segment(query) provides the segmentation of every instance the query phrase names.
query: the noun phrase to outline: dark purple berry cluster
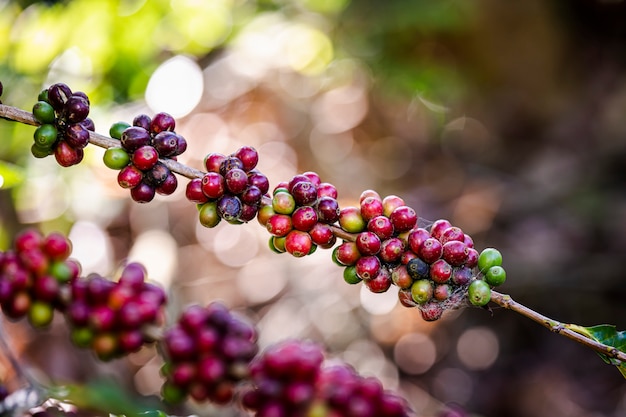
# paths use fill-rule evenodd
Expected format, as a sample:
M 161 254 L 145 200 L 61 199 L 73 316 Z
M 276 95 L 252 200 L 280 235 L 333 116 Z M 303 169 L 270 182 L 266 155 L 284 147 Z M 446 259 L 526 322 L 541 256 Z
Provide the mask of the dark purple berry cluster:
M 233 397 L 235 384 L 248 376 L 248 365 L 258 351 L 256 331 L 252 325 L 231 312 L 222 303 L 214 302 L 205 307 L 194 305 L 190 306 L 183 312 L 176 325 L 167 330 L 163 338 L 162 347 L 166 362 L 163 371 L 166 381 L 163 386 L 162 393 L 165 400 L 172 403 L 180 402 L 189 396 L 198 402 L 208 400 L 218 404 L 228 403 Z
M 20 233 L 15 239 L 13 249 L 6 252 L 0 252 L 0 307 L 6 316 L 13 319 L 18 319 L 27 316 L 30 323 L 35 327 L 45 327 L 52 321 L 55 309 L 64 310 L 64 293 L 70 282 L 76 278 L 81 270 L 77 262 L 68 258 L 71 251 L 71 244 L 67 238 L 59 233 L 51 233 L 45 237 L 32 228 Z
M 238 224 L 252 220 L 256 217 L 263 197 L 269 190 L 269 182 L 266 176 L 255 168 L 259 158 L 257 150 L 250 146 L 244 146 L 228 156 L 218 153 L 211 153 L 205 157 L 204 162 L 207 172 L 202 178 L 192 179 L 188 184 L 186 190 L 186 197 L 191 201 L 198 204 L 199 220 L 203 226 L 211 228 L 216 226 L 223 219 L 232 224 Z
M 163 195 L 170 195 L 176 190 L 178 183 L 176 176 L 159 159 L 164 158 L 175 159 L 187 149 L 187 143 L 184 137 L 175 132 L 175 119 L 170 115 L 161 111 L 151 118 L 144 114 L 139 115 L 134 118 L 132 126 L 124 122 L 119 122 L 112 125 L 109 132 L 112 138 L 120 140 L 120 145 L 108 148 L 103 157 L 104 164 L 112 169 L 119 170 L 117 181 L 121 187 L 130 190 L 131 197 L 135 202 L 146 203 L 152 201 L 156 193 Z
M 66 167 L 78 164 L 82 161 L 84 154 L 83 150 L 89 142 L 89 131 L 95 131 L 94 123 L 88 116 L 90 108 L 90 103 L 86 94 L 82 92 L 73 92 L 66 84 L 57 83 L 44 90 L 39 94 L 38 101 L 33 108 L 33 115 L 40 125 L 34 132 L 34 142 L 31 148 L 31 153 L 36 157 L 41 158 L 54 154 L 56 160 L 61 166 Z
M 284 182 L 277 185 L 274 190 L 271 205 L 264 207 L 259 215 L 259 222 L 264 225 L 272 236 L 270 240 L 270 248 L 279 253 L 287 252 L 296 257 L 302 257 L 314 252 L 318 246 L 325 248 L 330 248 L 335 244 L 336 240 L 331 224 L 338 222 L 340 212 L 337 200 L 337 190 L 332 184 L 321 182 L 319 175 L 314 172 L 307 172 L 295 176 L 288 182 Z
M 100 359 L 107 360 L 139 350 L 144 344 L 154 341 L 143 331 L 146 326 L 162 324 L 162 309 L 166 300 L 165 291 L 160 287 L 146 281 L 146 270 L 140 263 L 129 263 L 124 267 L 118 280 L 114 282 L 96 274 L 73 280 L 71 286 L 71 300 L 66 310 L 67 319 L 71 327 L 71 339 L 77 346 L 92 349 Z
M 326 415 L 340 417 L 374 417 L 378 416 L 395 417 L 404 417 L 409 415 L 409 408 L 405 401 L 385 390 L 376 378 L 365 378 L 360 376 L 349 366 L 343 363 L 325 364 L 323 350 L 317 345 L 310 342 L 294 340 L 287 340 L 270 347 L 254 360 L 250 366 L 252 385 L 245 390 L 242 397 L 242 405 L 253 412 L 256 417 L 280 416 L 289 417 Z

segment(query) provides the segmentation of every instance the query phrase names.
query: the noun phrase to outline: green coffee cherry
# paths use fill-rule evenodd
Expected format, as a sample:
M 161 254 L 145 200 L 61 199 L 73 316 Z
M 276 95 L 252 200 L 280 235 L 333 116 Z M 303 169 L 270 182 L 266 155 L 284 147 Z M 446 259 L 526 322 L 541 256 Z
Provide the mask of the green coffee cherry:
M 77 347 L 86 348 L 90 347 L 92 342 L 94 338 L 94 332 L 88 327 L 80 327 L 72 329 L 70 336 L 71 340 Z
M 480 254 L 478 258 L 478 266 L 480 271 L 484 273 L 485 271 L 493 266 L 500 266 L 502 263 L 502 255 L 497 249 L 493 248 L 485 248 Z
M 221 219 L 217 211 L 217 202 L 207 202 L 202 205 L 199 210 L 199 221 L 203 226 L 208 228 L 212 228 L 216 226 L 220 223 Z
M 109 132 L 109 134 L 112 138 L 117 139 L 121 139 L 122 134 L 129 126 L 130 128 L 130 124 L 123 122 L 120 121 L 115 123 L 111 125 Z
M 286 237 L 280 237 L 272 236 L 269 241 L 269 245 L 270 249 L 276 253 L 286 253 L 285 244 Z
M 356 284 L 360 282 L 361 282 L 361 278 L 357 275 L 355 266 L 348 266 L 344 268 L 343 275 L 344 281 L 349 284 Z
M 37 146 L 43 149 L 50 149 L 54 145 L 57 140 L 58 131 L 55 125 L 49 124 L 42 124 L 35 130 L 34 135 L 34 141 Z
M 38 96 L 38 101 L 42 101 L 49 102 L 48 99 L 48 89 L 46 88 L 41 91 Z
M 506 278 L 506 271 L 500 266 L 496 265 L 488 269 L 485 273 L 485 281 L 490 285 L 494 287 L 501 285 L 505 282 Z
M 54 316 L 54 310 L 51 304 L 45 302 L 39 301 L 33 301 L 28 311 L 28 320 L 31 325 L 36 328 L 40 328 L 48 326 L 51 323 Z
M 54 109 L 50 104 L 45 101 L 38 101 L 33 107 L 32 113 L 35 118 L 39 123 L 44 124 L 50 124 L 54 123 L 55 119 L 55 113 Z
M 487 304 L 490 300 L 491 296 L 491 291 L 490 287 L 488 283 L 482 280 L 475 280 L 470 283 L 468 289 L 468 296 L 469 300 L 473 305 L 478 306 L 483 306 Z
M 185 399 L 186 395 L 185 391 L 169 382 L 165 382 L 162 386 L 161 394 L 164 401 L 170 404 L 176 404 L 181 402 Z
M 44 148 L 40 146 L 35 143 L 31 146 L 31 154 L 36 158 L 44 158 L 52 154 L 53 150 L 50 148 Z
M 130 157 L 127 151 L 121 147 L 111 147 L 106 150 L 103 156 L 103 161 L 106 166 L 111 169 L 120 170 L 127 166 L 130 161 Z
M 411 294 L 414 301 L 419 304 L 424 304 L 430 300 L 433 296 L 433 286 L 430 280 L 426 279 L 421 279 L 415 281 L 411 287 Z

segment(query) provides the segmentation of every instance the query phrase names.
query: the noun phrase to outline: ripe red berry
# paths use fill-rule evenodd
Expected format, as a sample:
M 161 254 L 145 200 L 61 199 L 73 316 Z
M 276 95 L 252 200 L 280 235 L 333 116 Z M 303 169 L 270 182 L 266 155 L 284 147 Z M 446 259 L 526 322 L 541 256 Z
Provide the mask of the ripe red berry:
M 185 192 L 186 198 L 190 201 L 198 204 L 202 204 L 208 202 L 208 197 L 204 193 L 202 189 L 203 187 L 203 180 L 199 178 L 194 178 L 187 183 Z
M 394 227 L 395 233 L 400 233 L 411 230 L 416 225 L 418 216 L 413 208 L 406 206 L 400 206 L 395 208 L 392 212 L 389 217 Z
M 231 193 L 236 195 L 240 194 L 247 188 L 248 184 L 248 178 L 246 173 L 243 169 L 233 168 L 228 171 L 224 176 L 226 187 Z
M 118 183 L 122 188 L 131 189 L 137 186 L 142 180 L 144 175 L 138 168 L 133 165 L 128 165 L 119 171 L 117 178 Z
M 459 241 L 463 242 L 465 238 L 465 235 L 461 229 L 455 226 L 451 226 L 443 230 L 439 239 L 443 245 L 444 243 L 451 241 Z
M 335 236 L 332 229 L 327 224 L 317 222 L 309 231 L 313 243 L 323 248 L 327 248 L 328 246 L 333 244 L 336 240 Z
M 365 286 L 373 293 L 382 293 L 387 291 L 390 287 L 392 283 L 391 276 L 389 272 L 386 268 L 380 268 L 379 272 L 373 279 L 365 280 L 364 281 Z
M 415 253 L 419 253 L 419 249 L 423 242 L 427 239 L 431 237 L 430 233 L 426 229 L 422 228 L 417 228 L 412 230 L 409 234 L 407 238 L 407 243 L 412 251 Z
M 318 198 L 327 197 L 329 197 L 335 199 L 337 198 L 338 194 L 336 187 L 329 183 L 323 182 L 318 185 L 317 186 L 317 194 Z
M 266 227 L 269 233 L 274 236 L 280 237 L 285 236 L 292 230 L 293 226 L 291 218 L 289 215 L 281 214 L 274 214 L 267 220 Z
M 435 238 L 427 238 L 422 244 L 419 249 L 418 256 L 423 260 L 428 263 L 433 263 L 442 256 L 443 250 L 441 243 Z
M 375 234 L 371 232 L 367 231 L 358 234 L 356 238 L 356 244 L 359 251 L 364 256 L 377 254 L 380 250 L 381 246 L 381 241 L 379 237 Z
M 178 135 L 173 132 L 167 131 L 162 131 L 154 136 L 152 139 L 152 146 L 154 146 L 158 153 L 162 157 L 167 157 L 172 156 L 179 153 L 177 151 L 178 147 L 179 139 Z
M 443 244 L 442 251 L 442 256 L 450 265 L 454 266 L 458 266 L 462 265 L 466 262 L 469 252 L 469 248 L 463 242 L 455 240 L 451 240 Z
M 255 170 L 251 170 L 253 171 L 248 172 L 248 184 L 251 186 L 257 186 L 260 190 L 262 195 L 265 195 L 269 190 L 269 181 L 267 177 L 262 173 Z
M 67 167 L 75 165 L 81 162 L 84 156 L 83 148 L 74 148 L 65 141 L 59 141 L 54 150 L 54 155 L 57 163 L 63 167 Z
M 155 166 L 158 161 L 159 154 L 153 146 L 149 145 L 145 145 L 138 148 L 134 151 L 131 157 L 131 161 L 139 170 L 146 171 L 150 169 Z
M 358 259 L 355 264 L 356 268 L 356 273 L 361 279 L 366 280 L 374 278 L 378 273 L 381 267 L 380 260 L 375 256 L 365 256 Z
M 444 230 L 449 229 L 447 228 L 452 227 L 451 223 L 448 220 L 444 219 L 439 219 L 434 222 L 431 226 L 430 232 L 431 236 L 437 239 L 440 239 L 442 235 Z
M 394 268 L 391 275 L 392 280 L 395 285 L 402 289 L 410 288 L 413 282 L 413 280 L 409 274 L 405 265 L 399 265 Z
M 311 205 L 315 203 L 317 199 L 317 189 L 314 184 L 309 181 L 300 181 L 295 184 L 291 189 L 291 193 L 297 205 L 302 206 Z
M 389 238 L 393 236 L 395 230 L 393 225 L 390 219 L 385 216 L 381 215 L 373 218 L 368 221 L 367 226 L 368 231 L 372 232 L 377 235 L 380 239 L 384 240 Z
M 214 172 L 209 172 L 204 175 L 201 181 L 201 188 L 204 195 L 210 199 L 217 199 L 223 196 L 225 192 L 226 187 L 224 178 L 221 174 Z
M 220 167 L 222 163 L 226 158 L 226 156 L 222 154 L 218 153 L 209 153 L 204 159 L 204 164 L 208 172 L 220 173 Z
M 404 252 L 404 244 L 402 240 L 398 238 L 392 238 L 384 240 L 382 243 L 380 251 L 378 256 L 380 257 L 383 262 L 391 263 L 395 263 L 399 261 L 401 257 Z
M 406 205 L 402 198 L 395 195 L 390 195 L 382 198 L 383 208 L 383 215 L 390 217 L 392 212 L 398 207 Z
M 308 233 L 302 231 L 296 230 L 292 230 L 286 235 L 285 246 L 286 251 L 296 257 L 300 257 L 305 256 L 311 251 L 312 247 L 312 243 L 311 238 Z
M 330 224 L 335 223 L 339 218 L 340 213 L 340 209 L 337 201 L 335 198 L 324 196 L 319 198 L 315 206 L 318 214 L 319 221 L 323 223 Z
M 155 187 L 143 181 L 130 190 L 130 195 L 133 200 L 139 203 L 147 203 L 152 201 L 156 193 Z
M 315 209 L 309 206 L 300 206 L 294 211 L 291 216 L 294 229 L 307 232 L 311 230 L 318 221 L 317 213 Z
M 375 217 L 383 215 L 383 205 L 381 199 L 373 196 L 369 196 L 361 200 L 360 205 L 361 213 L 366 222 Z
M 333 252 L 335 260 L 341 265 L 346 266 L 354 265 L 361 256 L 361 254 L 357 248 L 356 243 L 347 241 L 338 246 Z
M 257 153 L 256 149 L 250 146 L 243 146 L 235 152 L 234 156 L 241 160 L 243 165 L 243 170 L 247 172 L 255 168 L 258 162 L 259 158 L 258 151 Z
M 448 282 L 448 281 L 452 275 L 452 266 L 443 259 L 439 259 L 430 265 L 430 277 L 434 282 L 442 284 Z
M 256 206 L 262 201 L 263 194 L 257 185 L 247 185 L 246 189 L 242 193 L 240 197 L 243 203 L 250 205 Z
M 150 123 L 150 127 L 149 129 L 152 134 L 156 135 L 162 132 L 167 131 L 173 131 L 175 128 L 175 119 L 169 114 L 164 112 L 160 112 L 155 115 L 152 119 Z

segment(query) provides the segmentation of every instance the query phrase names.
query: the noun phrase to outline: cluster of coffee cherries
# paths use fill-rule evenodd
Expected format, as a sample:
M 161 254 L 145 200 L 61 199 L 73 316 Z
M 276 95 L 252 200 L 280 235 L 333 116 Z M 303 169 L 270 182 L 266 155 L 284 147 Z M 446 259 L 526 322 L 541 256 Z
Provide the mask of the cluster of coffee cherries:
M 38 101 L 33 107 L 32 112 L 34 117 L 40 124 L 34 132 L 34 142 L 31 148 L 31 152 L 35 157 L 43 158 L 53 153 L 60 166 L 67 167 L 78 164 L 82 161 L 84 154 L 83 150 L 89 142 L 89 131 L 95 131 L 94 123 L 88 116 L 90 108 L 90 103 L 86 94 L 78 91 L 74 92 L 65 84 L 57 83 L 44 90 L 39 94 Z
M 287 340 L 269 347 L 253 361 L 250 367 L 252 385 L 245 389 L 242 396 L 242 405 L 253 412 L 256 417 L 277 416 L 326 416 L 349 417 L 353 416 L 366 417 L 384 416 L 389 417 L 404 417 L 410 415 L 408 406 L 404 400 L 384 390 L 380 382 L 374 377 L 363 378 L 349 366 L 343 363 L 324 363 L 324 351 L 316 344 L 309 341 Z
M 64 310 L 64 300 L 69 283 L 80 274 L 80 265 L 72 259 L 68 259 L 71 251 L 71 244 L 67 238 L 59 233 L 53 232 L 46 236 L 33 229 L 28 229 L 23 231 L 15 238 L 13 248 L 5 252 L 0 252 L 0 306 L 4 314 L 11 319 L 19 319 L 25 316 L 34 327 L 44 327 L 50 324 L 54 316 L 54 310 Z
M 501 284 L 504 280 L 505 274 L 501 266 L 501 255 L 487 266 L 498 267 L 489 274 L 494 276 L 487 280 L 479 279 L 487 276 L 483 266 L 478 270 L 479 258 L 485 258 L 496 249 L 491 248 L 479 256 L 471 237 L 445 219 L 437 220 L 429 226 L 418 224 L 419 218 L 415 210 L 407 206 L 401 198 L 393 195 L 382 198 L 375 191 L 367 190 L 361 194 L 359 207 L 346 207 L 340 211 L 339 222 L 342 229 L 356 235 L 355 240 L 345 241 L 333 250 L 333 260 L 344 268 L 344 281 L 353 284 L 362 282 L 374 293 L 386 292 L 393 283 L 399 287 L 399 299 L 405 307 L 418 307 L 424 319 L 429 321 L 438 320 L 446 309 L 458 307 L 465 299 L 466 292 L 473 305 L 484 305 L 489 301 L 490 287 Z
M 269 191 L 269 182 L 267 177 L 255 168 L 259 158 L 257 150 L 250 146 L 243 146 L 230 155 L 215 153 L 208 154 L 204 159 L 204 163 L 207 173 L 201 178 L 192 179 L 187 185 L 186 192 L 187 199 L 197 204 L 199 212 L 199 220 L 202 225 L 209 228 L 215 227 L 223 219 L 232 224 L 239 224 L 247 222 L 255 218 L 259 209 L 263 196 Z
M 158 159 L 163 158 L 175 159 L 187 149 L 187 143 L 183 136 L 175 132 L 175 119 L 167 113 L 161 112 L 151 117 L 144 114 L 137 115 L 132 122 L 132 126 L 124 122 L 114 123 L 109 130 L 111 137 L 120 141 L 119 146 L 108 147 L 103 156 L 103 161 L 106 166 L 112 169 L 119 170 L 117 181 L 122 188 L 129 189 L 131 197 L 135 202 L 144 203 L 152 201 L 156 193 L 163 195 L 170 195 L 176 190 L 178 183 L 176 176 Z
M 163 307 L 166 301 L 165 291 L 155 284 L 146 281 L 146 270 L 141 264 L 133 262 L 124 266 L 117 281 L 113 281 L 96 274 L 77 278 L 71 282 L 71 301 L 66 308 L 66 316 L 71 328 L 71 336 L 73 343 L 80 347 L 92 349 L 100 359 L 109 360 L 138 350 L 146 343 L 155 341 L 145 330 L 148 326 L 160 326 L 163 321 Z
M 218 404 L 228 403 L 233 398 L 236 383 L 248 377 L 248 365 L 258 351 L 256 330 L 251 324 L 230 311 L 221 302 L 212 302 L 208 306 L 192 305 L 186 308 L 175 325 L 166 331 L 161 344 L 166 362 L 161 371 L 167 380 L 162 386 L 162 394 L 165 401 L 176 404 L 189 396 L 198 402 L 208 400 Z
M 337 240 L 331 225 L 339 220 L 339 206 L 337 200 L 337 190 L 332 184 L 321 182 L 319 175 L 313 171 L 293 176 L 290 181 L 280 183 L 275 187 L 270 204 L 264 206 L 259 213 L 258 219 L 261 224 L 265 226 L 272 236 L 269 243 L 271 249 L 278 253 L 287 252 L 296 257 L 301 257 L 313 253 L 317 247 L 328 248 L 332 247 Z

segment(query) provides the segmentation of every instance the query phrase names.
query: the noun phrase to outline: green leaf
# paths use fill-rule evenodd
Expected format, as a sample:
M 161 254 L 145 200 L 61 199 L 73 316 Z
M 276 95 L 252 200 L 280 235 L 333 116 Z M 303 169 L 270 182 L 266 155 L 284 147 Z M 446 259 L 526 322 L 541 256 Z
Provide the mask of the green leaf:
M 569 324 L 566 327 L 589 338 L 606 345 L 611 346 L 622 352 L 626 352 L 626 331 L 617 331 L 614 325 L 599 325 L 588 327 L 579 326 L 574 324 Z M 607 363 L 617 366 L 622 375 L 626 378 L 626 363 L 618 359 L 612 358 L 605 354 L 599 353 L 599 356 Z
M 24 170 L 20 167 L 0 160 L 0 188 L 5 189 L 13 187 L 20 184 L 24 178 Z
M 129 394 L 124 390 L 122 386 L 111 381 L 102 380 L 100 381 L 95 381 L 85 385 L 68 385 L 51 389 L 50 395 L 54 398 L 67 401 L 76 405 L 79 409 L 90 410 L 115 415 L 122 415 L 128 417 L 151 417 L 156 414 L 160 415 L 159 409 L 161 404 L 150 398 L 135 396 Z

